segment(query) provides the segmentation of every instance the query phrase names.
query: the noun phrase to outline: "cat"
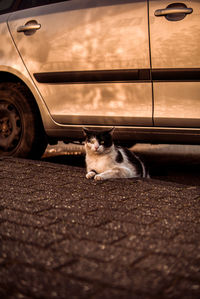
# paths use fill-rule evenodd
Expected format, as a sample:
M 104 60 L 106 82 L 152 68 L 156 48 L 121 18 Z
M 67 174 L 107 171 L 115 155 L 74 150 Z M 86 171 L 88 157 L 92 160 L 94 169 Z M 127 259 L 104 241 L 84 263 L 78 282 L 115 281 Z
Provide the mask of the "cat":
M 148 177 L 146 169 L 142 161 L 131 151 L 126 148 L 115 145 L 112 138 L 114 127 L 113 128 L 101 131 L 97 131 L 91 130 L 87 128 L 83 128 L 83 132 L 85 136 L 86 165 L 87 171 L 86 178 L 89 179 L 100 180 L 104 180 L 118 178 L 129 178 Z

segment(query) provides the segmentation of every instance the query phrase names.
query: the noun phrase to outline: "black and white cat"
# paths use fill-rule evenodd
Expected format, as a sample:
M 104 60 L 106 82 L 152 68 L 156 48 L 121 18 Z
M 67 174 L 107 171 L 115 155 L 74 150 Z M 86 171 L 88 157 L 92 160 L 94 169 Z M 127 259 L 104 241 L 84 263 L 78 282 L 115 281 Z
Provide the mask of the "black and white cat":
M 142 161 L 132 152 L 126 148 L 120 147 L 114 145 L 112 135 L 114 128 L 108 130 L 100 131 L 94 131 L 83 127 L 83 131 L 86 138 L 85 140 L 86 162 L 87 171 L 86 178 L 89 179 L 101 180 L 105 180 L 113 178 L 130 178 L 147 177 L 146 169 Z

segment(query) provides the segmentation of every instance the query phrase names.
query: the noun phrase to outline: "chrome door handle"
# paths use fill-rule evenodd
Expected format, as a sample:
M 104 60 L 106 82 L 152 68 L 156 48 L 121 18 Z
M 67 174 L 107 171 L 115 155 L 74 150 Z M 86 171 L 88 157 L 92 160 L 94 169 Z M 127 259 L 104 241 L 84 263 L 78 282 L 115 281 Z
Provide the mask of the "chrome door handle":
M 40 29 L 41 28 L 41 24 L 39 24 L 36 22 L 30 22 L 32 21 L 29 22 L 22 26 L 20 26 L 17 28 L 17 32 L 22 32 L 35 31 Z
M 175 14 L 190 14 L 194 11 L 193 10 L 192 8 L 187 8 L 188 7 L 184 8 L 173 8 L 159 9 L 155 11 L 154 15 L 158 17 L 161 16 L 165 16 Z

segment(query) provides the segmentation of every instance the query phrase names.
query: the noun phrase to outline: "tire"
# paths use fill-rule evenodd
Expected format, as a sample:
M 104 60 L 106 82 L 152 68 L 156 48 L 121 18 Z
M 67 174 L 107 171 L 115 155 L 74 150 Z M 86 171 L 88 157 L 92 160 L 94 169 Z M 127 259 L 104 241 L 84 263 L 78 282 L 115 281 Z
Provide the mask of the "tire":
M 33 97 L 28 88 L 20 83 L 0 83 L 0 156 L 13 156 L 17 157 L 37 159 L 41 157 L 45 150 L 47 145 L 47 140 L 38 108 Z

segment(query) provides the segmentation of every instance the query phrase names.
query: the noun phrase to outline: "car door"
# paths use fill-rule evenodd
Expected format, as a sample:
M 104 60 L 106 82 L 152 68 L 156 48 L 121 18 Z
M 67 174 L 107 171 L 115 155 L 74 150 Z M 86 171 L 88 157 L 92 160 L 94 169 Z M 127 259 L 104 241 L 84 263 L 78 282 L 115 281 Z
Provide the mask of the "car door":
M 8 24 L 16 46 L 25 64 L 44 100 L 54 120 L 59 123 L 66 124 L 129 125 L 152 126 L 152 89 L 149 77 L 150 60 L 149 55 L 148 18 L 147 1 L 135 0 L 71 0 L 49 5 L 26 9 L 13 13 L 9 20 Z
M 151 47 L 152 69 L 153 86 L 154 94 L 154 122 L 156 126 L 196 127 L 200 127 L 200 37 L 200 5 L 199 1 L 172 1 L 159 1 L 149 0 L 150 22 L 150 35 Z

